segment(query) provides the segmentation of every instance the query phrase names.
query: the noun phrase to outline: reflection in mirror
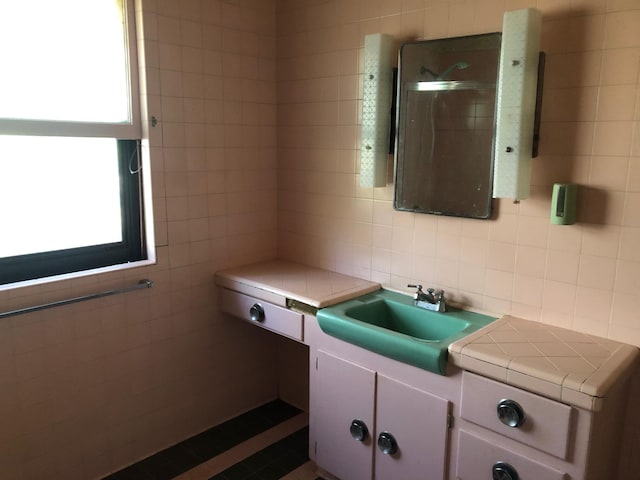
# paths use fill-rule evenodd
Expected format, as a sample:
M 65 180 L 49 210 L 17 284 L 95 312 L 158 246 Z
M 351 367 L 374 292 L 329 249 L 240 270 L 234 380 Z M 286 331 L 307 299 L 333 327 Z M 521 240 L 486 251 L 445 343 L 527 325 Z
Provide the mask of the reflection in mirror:
M 394 207 L 398 210 L 487 219 L 491 213 L 493 142 L 496 91 L 501 33 L 490 34 L 408 43 L 401 46 L 399 66 L 396 163 L 395 168 L 395 192 Z

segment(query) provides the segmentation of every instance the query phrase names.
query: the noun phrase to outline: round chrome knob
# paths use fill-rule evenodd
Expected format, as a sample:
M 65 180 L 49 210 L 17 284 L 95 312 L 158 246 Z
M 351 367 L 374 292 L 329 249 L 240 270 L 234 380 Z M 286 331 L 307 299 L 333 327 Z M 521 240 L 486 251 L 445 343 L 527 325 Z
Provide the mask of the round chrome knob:
M 502 399 L 497 406 L 497 414 L 500 421 L 509 427 L 516 428 L 520 426 L 524 423 L 525 419 L 524 411 L 518 403 L 509 399 Z
M 252 321 L 260 322 L 264 321 L 265 317 L 265 312 L 263 307 L 259 303 L 255 303 L 250 309 L 249 314 L 250 312 L 250 317 Z
M 492 468 L 492 476 L 493 480 L 519 480 L 519 476 L 515 468 L 509 464 L 505 462 L 496 462 Z
M 369 436 L 368 429 L 366 425 L 362 420 L 355 419 L 351 422 L 350 429 L 350 433 L 353 438 L 358 441 L 362 442 L 366 441 Z
M 381 432 L 378 437 L 377 444 L 380 450 L 386 455 L 394 455 L 398 450 L 398 445 L 396 440 L 392 434 L 388 432 Z

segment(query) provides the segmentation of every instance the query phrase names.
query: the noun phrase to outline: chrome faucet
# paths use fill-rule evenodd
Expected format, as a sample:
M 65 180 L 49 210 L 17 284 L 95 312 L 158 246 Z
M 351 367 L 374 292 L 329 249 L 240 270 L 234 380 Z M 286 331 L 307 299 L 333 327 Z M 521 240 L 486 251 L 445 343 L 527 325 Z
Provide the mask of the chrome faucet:
M 414 305 L 423 308 L 433 311 L 442 312 L 446 312 L 446 302 L 444 292 L 443 290 L 436 291 L 432 288 L 428 288 L 426 294 L 422 289 L 422 285 L 417 285 L 409 284 L 408 287 L 417 289 L 413 296 L 414 300 Z

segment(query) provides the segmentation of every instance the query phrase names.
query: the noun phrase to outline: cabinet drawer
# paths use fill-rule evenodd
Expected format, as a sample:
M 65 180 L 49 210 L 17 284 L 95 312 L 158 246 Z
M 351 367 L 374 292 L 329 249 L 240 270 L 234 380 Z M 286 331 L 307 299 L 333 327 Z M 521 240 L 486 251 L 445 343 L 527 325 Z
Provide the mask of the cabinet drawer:
M 559 458 L 566 459 L 571 429 L 572 407 L 465 371 L 463 375 L 462 386 L 461 415 L 465 419 L 522 443 L 551 454 Z M 502 421 L 498 413 L 503 415 Z
M 456 478 L 460 480 L 489 480 L 496 478 L 527 480 L 563 480 L 567 478 L 564 473 L 549 467 L 532 459 L 517 454 L 507 449 L 501 448 L 461 429 L 459 439 L 459 444 L 456 468 Z M 517 475 L 505 473 L 494 475 L 494 468 L 503 472 L 511 470 Z
M 303 340 L 303 315 L 299 313 L 261 300 L 253 297 L 225 289 L 220 289 L 220 307 L 222 311 L 245 320 L 261 327 L 302 342 Z M 252 320 L 251 315 L 251 308 L 257 305 L 262 308 L 263 313 L 258 320 Z

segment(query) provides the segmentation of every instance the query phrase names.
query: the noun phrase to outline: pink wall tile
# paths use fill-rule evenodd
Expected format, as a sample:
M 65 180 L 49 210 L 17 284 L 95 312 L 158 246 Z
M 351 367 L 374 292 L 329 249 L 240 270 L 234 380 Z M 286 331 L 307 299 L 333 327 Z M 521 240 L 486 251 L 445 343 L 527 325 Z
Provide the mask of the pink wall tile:
M 627 156 L 631 153 L 631 149 L 633 129 L 633 123 L 621 121 L 598 122 L 595 127 L 594 136 L 593 153 L 597 155 L 614 155 Z
M 431 2 L 426 5 L 424 19 L 424 39 L 430 39 L 443 38 L 447 36 L 448 32 L 450 9 L 449 2 L 440 1 L 442 2 Z
M 576 296 L 576 323 L 586 320 L 592 321 L 589 333 L 591 333 L 605 337 L 608 335 L 608 330 L 610 322 L 610 317 L 613 300 L 613 291 L 604 289 L 584 287 L 579 287 Z M 600 327 L 594 326 L 596 322 Z M 580 328 L 577 324 L 575 328 Z M 592 330 L 597 328 L 597 332 Z
M 566 326 L 582 326 L 590 331 L 601 330 L 585 310 L 575 308 L 578 284 L 581 300 L 590 287 L 612 292 L 616 262 L 639 261 L 632 245 L 638 240 L 636 214 L 640 206 L 631 192 L 640 191 L 640 168 L 631 153 L 634 147 L 633 121 L 637 116 L 637 37 L 630 33 L 637 25 L 637 7 L 621 0 L 613 3 L 602 0 L 526 1 L 444 1 L 432 2 L 361 2 L 357 13 L 350 9 L 350 43 L 357 23 L 360 48 L 366 33 L 391 32 L 399 43 L 416 37 L 435 38 L 499 30 L 503 10 L 538 6 L 544 13 L 542 45 L 547 53 L 541 151 L 534 164 L 532 197 L 518 204 L 498 200 L 494 217 L 486 222 L 465 220 L 461 222 L 393 211 L 389 202 L 373 203 L 373 242 L 378 246 L 378 268 L 392 271 L 391 284 L 398 286 L 412 273 L 436 282 L 443 278 L 459 287 L 460 298 L 483 291 L 482 306 L 528 313 L 534 319 Z M 299 22 L 284 3 L 278 15 L 304 39 L 304 32 L 314 37 L 314 45 L 328 45 L 343 60 L 350 58 L 349 81 L 327 68 L 326 84 L 334 79 L 340 86 L 338 96 L 347 94 L 350 101 L 363 94 L 356 74 L 362 67 L 362 57 L 356 61 L 349 43 L 321 39 L 328 31 L 322 21 L 313 21 L 311 15 Z M 579 225 L 558 227 L 549 223 L 551 184 L 558 182 L 580 183 Z M 289 79 L 314 72 L 305 53 L 286 50 L 285 68 L 279 72 L 279 83 L 287 86 Z M 350 141 L 357 141 L 360 105 L 356 105 L 356 124 L 351 103 L 343 106 L 337 123 L 356 128 L 340 135 L 343 146 L 352 149 Z M 356 195 L 364 201 L 381 196 L 392 200 L 392 184 L 383 189 L 355 189 Z M 409 272 L 407 253 L 427 260 L 434 273 Z M 286 156 L 288 144 L 304 138 L 301 131 L 289 130 L 279 146 L 280 156 Z M 287 87 L 279 97 L 311 112 L 304 99 Z M 296 168 L 311 169 L 311 156 L 304 154 Z M 422 17 L 422 25 L 402 16 L 405 11 Z M 628 279 L 636 267 L 633 263 L 620 278 Z M 328 102 L 332 99 L 314 93 L 314 101 Z M 302 10 L 313 11 L 304 7 L 294 10 L 300 18 Z M 304 69 L 286 67 L 297 65 L 295 55 Z M 326 155 L 330 156 L 333 148 L 328 141 Z M 605 323 L 617 323 L 614 314 Z M 600 268 L 604 282 L 597 284 Z M 412 246 L 407 231 L 414 231 Z M 607 301 L 597 312 L 607 311 Z M 320 67 L 323 59 L 312 59 Z M 425 254 L 425 250 L 436 252 L 433 256 Z M 451 272 L 460 272 L 458 281 Z M 394 252 L 389 261 L 388 248 Z M 447 235 L 440 236 L 442 226 Z
M 627 11 L 611 12 L 607 15 L 604 43 L 604 48 L 608 49 L 613 48 L 632 47 L 636 47 L 640 46 L 640 41 L 637 34 L 637 25 L 640 20 L 640 12 L 637 7 L 634 9 L 628 9 Z
M 511 300 L 513 291 L 514 275 L 512 272 L 508 272 L 496 270 L 487 269 L 486 274 L 485 294 L 486 296 L 503 300 Z
M 210 290 L 210 274 L 221 267 L 279 256 L 368 278 L 402 290 L 412 281 L 450 290 L 449 300 L 500 314 L 505 313 L 640 344 L 637 286 L 640 268 L 640 196 L 640 156 L 638 70 L 640 10 L 635 0 L 423 0 L 303 2 L 284 0 L 263 2 L 183 1 L 142 1 L 146 110 L 161 121 L 156 128 L 147 127 L 152 163 L 159 265 L 135 272 L 155 279 L 155 289 L 86 308 L 51 311 L 0 324 L 0 360 L 0 411 L 17 412 L 0 432 L 0 464 L 5 472 L 37 478 L 41 472 L 69 479 L 98 477 L 183 438 L 273 394 L 271 374 L 254 379 L 252 358 L 232 348 L 241 339 L 252 346 L 245 350 L 269 359 L 270 348 L 262 340 L 218 315 Z M 547 53 L 540 156 L 534 161 L 532 198 L 521 202 L 497 201 L 494 216 L 487 221 L 444 218 L 393 211 L 392 164 L 387 188 L 360 188 L 358 168 L 362 49 L 365 33 L 390 32 L 398 43 L 417 38 L 439 38 L 500 30 L 502 11 L 531 6 L 540 8 L 544 14 L 542 44 Z M 575 182 L 581 186 L 577 226 L 550 226 L 547 216 L 553 182 Z M 93 290 L 101 284 L 87 279 L 0 296 L 1 303 L 19 306 Z M 222 355 L 235 360 L 233 369 L 213 372 L 207 367 Z M 217 390 L 231 376 L 248 380 L 231 393 Z M 82 446 L 67 433 L 75 428 L 88 445 Z M 33 453 L 45 444 L 51 453 L 40 457 Z M 104 276 L 105 282 L 119 283 L 129 278 Z M 20 454 L 26 462 L 11 463 Z
M 575 284 L 561 282 L 550 280 L 546 280 L 543 287 L 543 318 L 547 317 L 546 311 L 553 312 L 549 316 L 551 325 L 553 322 L 553 315 L 560 314 L 565 318 L 563 322 L 569 319 L 570 326 L 570 320 L 574 314 L 576 292 L 577 288 Z
M 640 270 L 638 267 L 637 262 L 623 262 L 619 261 L 617 266 L 615 283 L 613 291 L 632 295 L 637 292 L 640 287 Z
M 519 246 L 516 252 L 516 261 L 515 272 L 521 275 L 525 275 L 531 277 L 544 278 L 547 252 L 544 248 L 535 247 Z
M 0 465 L 4 475 L 14 478 L 98 478 L 275 396 L 275 351 L 251 331 L 238 334 L 239 325 L 216 314 L 216 300 L 212 299 L 211 274 L 220 267 L 273 257 L 276 252 L 276 215 L 275 90 L 275 2 L 259 2 L 260 13 L 253 13 L 247 4 L 230 15 L 229 4 L 188 0 L 177 2 L 144 2 L 139 31 L 145 35 L 145 82 L 140 89 L 148 98 L 144 114 L 159 119 L 158 127 L 146 127 L 149 137 L 145 151 L 151 158 L 158 264 L 144 269 L 56 283 L 22 292 L 17 306 L 41 303 L 120 286 L 147 276 L 156 282 L 151 290 L 41 312 L 0 323 L 0 339 L 11 338 L 10 348 L 0 340 L 0 384 L 4 393 L 0 397 L 0 412 L 12 412 L 15 423 L 2 422 Z M 231 345 L 241 340 L 253 346 L 244 352 L 259 352 L 265 367 L 260 378 L 252 379 L 253 359 L 247 359 L 236 349 L 230 350 L 211 343 L 218 336 Z M 244 195 L 236 199 L 228 188 L 245 192 L 247 185 L 260 190 L 261 202 Z M 216 388 L 232 376 L 248 380 L 235 383 L 237 392 Z M 337 191 L 349 195 L 350 179 L 339 178 Z M 219 363 L 222 354 L 229 368 L 213 371 L 209 365 Z M 243 153 L 223 148 L 236 145 Z M 238 56 L 223 55 L 241 48 Z M 242 209 L 241 213 L 227 214 L 234 208 Z M 4 291 L 0 303 L 6 306 Z
M 499 242 L 494 242 L 490 241 L 488 245 L 487 268 L 508 272 L 515 272 L 516 252 L 516 246 L 512 244 L 508 244 Z
M 486 267 L 487 263 L 487 258 L 489 246 L 489 242 L 485 239 L 463 237 L 462 240 L 460 254 L 460 262 L 468 266 Z M 497 241 L 492 243 L 497 244 Z
M 615 260 L 611 258 L 587 255 L 581 255 L 579 272 L 578 277 L 578 285 L 593 288 L 598 288 L 604 290 L 612 290 L 615 276 Z
M 601 226 L 597 227 L 592 225 L 586 225 L 583 229 L 582 242 L 582 246 L 581 250 L 583 254 L 594 255 L 611 258 L 617 258 L 619 245 L 621 228 L 617 226 Z
M 471 265 L 461 262 L 460 267 L 460 271 L 458 283 L 458 288 L 466 292 L 470 292 L 476 294 L 483 294 L 485 291 L 485 284 L 486 270 L 484 267 Z M 479 308 L 482 305 L 478 305 Z
M 513 301 L 518 303 L 535 307 L 540 307 L 542 304 L 542 290 L 543 282 L 542 278 L 531 277 L 522 275 L 517 275 L 514 277 L 513 296 Z

